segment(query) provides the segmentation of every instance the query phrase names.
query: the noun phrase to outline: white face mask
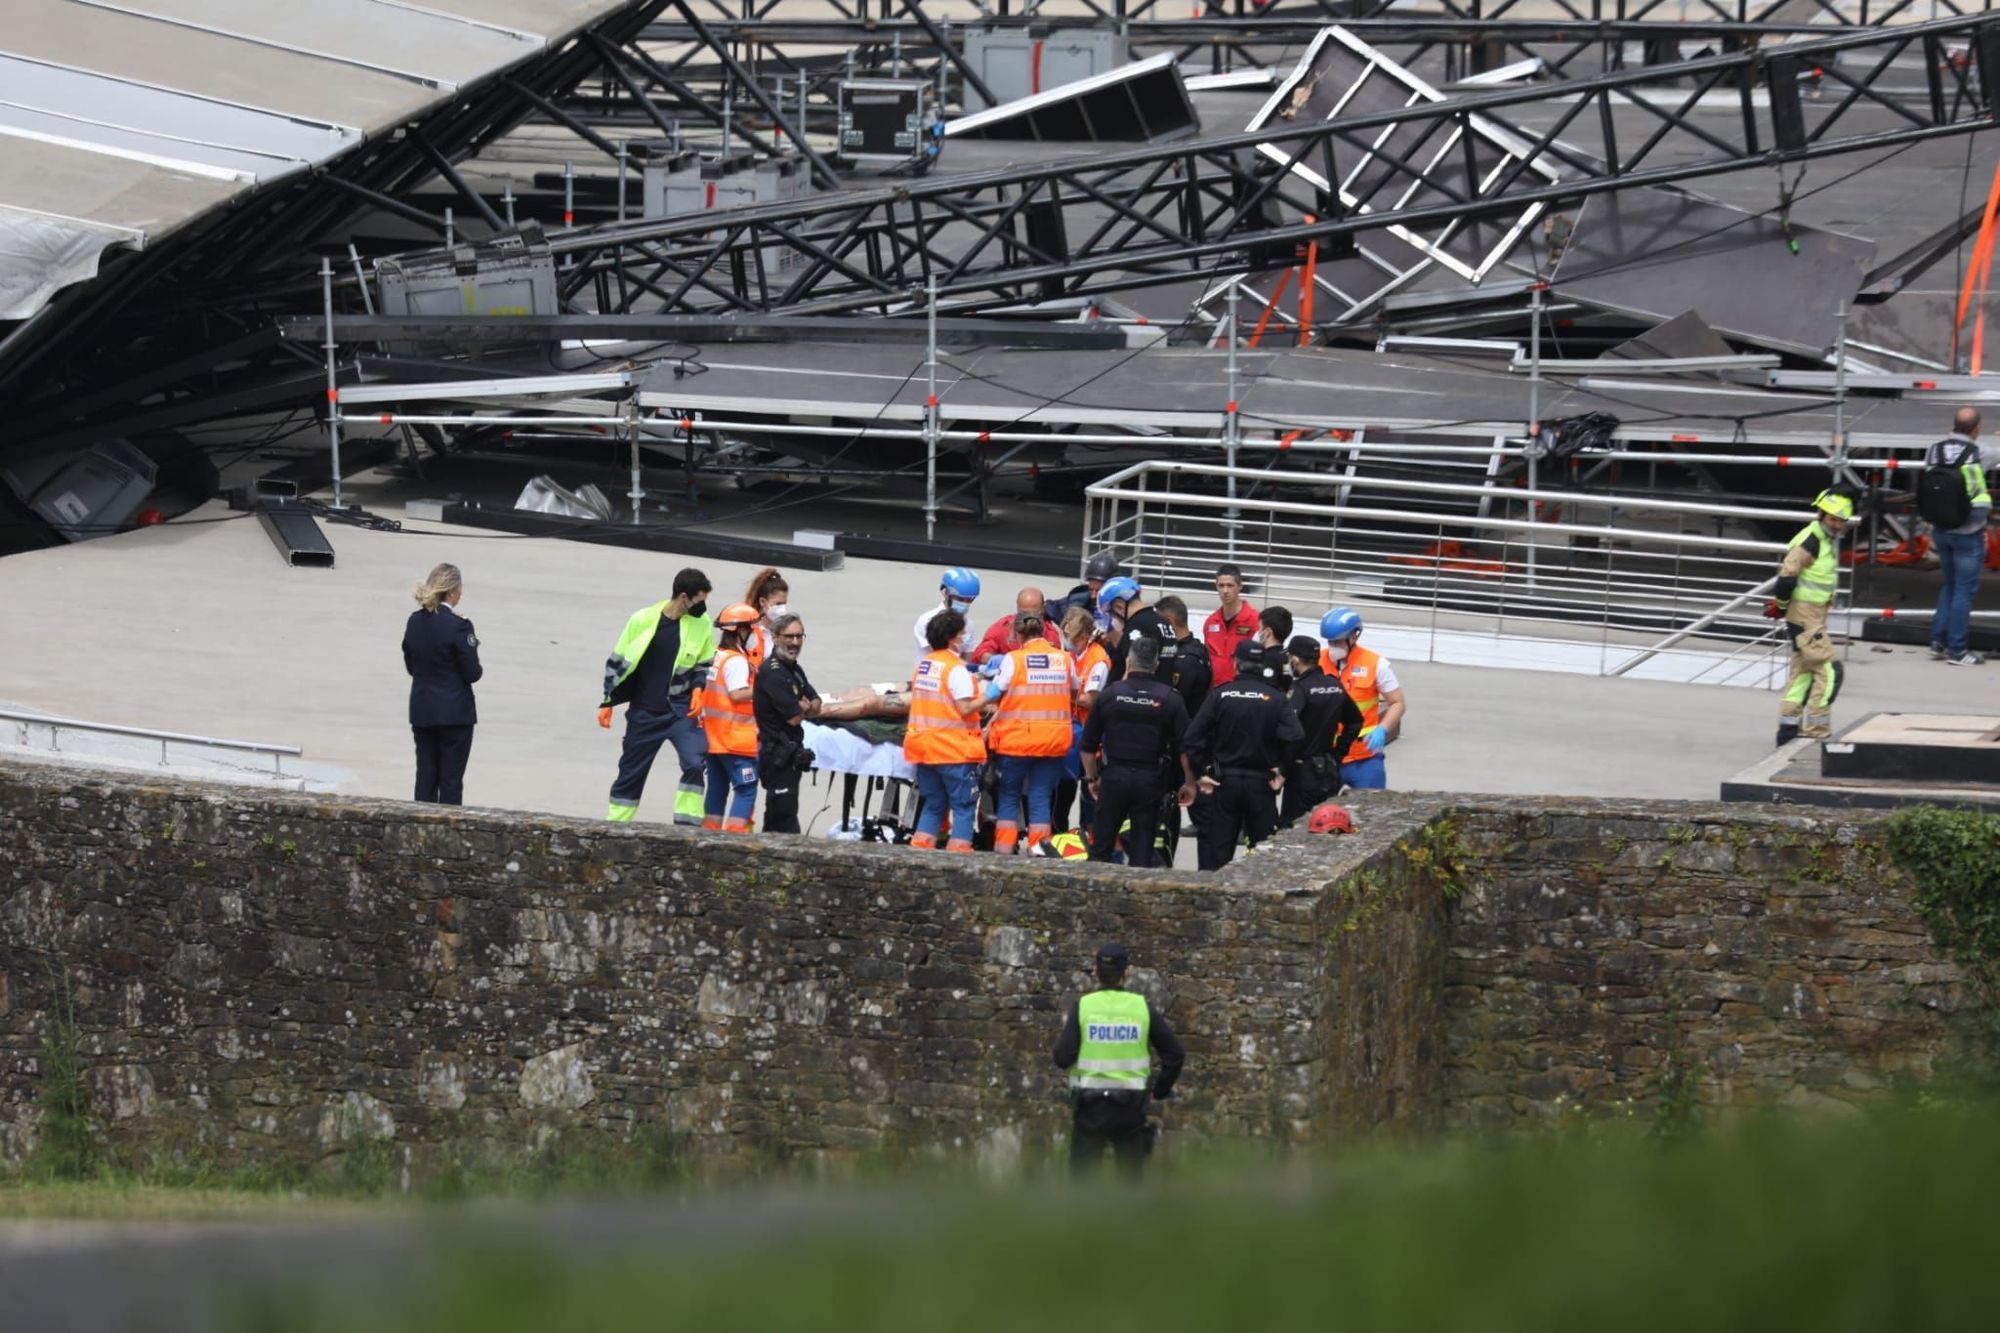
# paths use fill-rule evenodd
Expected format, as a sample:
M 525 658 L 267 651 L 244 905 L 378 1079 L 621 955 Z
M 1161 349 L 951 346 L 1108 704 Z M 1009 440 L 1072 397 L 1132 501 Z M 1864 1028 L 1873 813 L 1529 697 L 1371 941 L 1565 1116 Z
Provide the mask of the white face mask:
M 788 603 L 784 602 L 768 604 L 764 617 L 766 625 L 774 624 L 779 618 L 788 613 Z

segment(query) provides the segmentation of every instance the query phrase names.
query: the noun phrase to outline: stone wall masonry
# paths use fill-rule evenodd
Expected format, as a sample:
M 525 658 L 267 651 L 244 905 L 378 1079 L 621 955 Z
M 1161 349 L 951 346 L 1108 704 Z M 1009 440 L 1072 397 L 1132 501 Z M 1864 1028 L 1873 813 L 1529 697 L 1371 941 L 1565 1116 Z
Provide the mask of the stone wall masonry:
M 1196 1069 L 1176 1127 L 1211 1135 L 1309 1135 L 1321 1076 L 1321 900 L 1328 881 L 1382 848 L 1384 835 L 1252 857 L 1218 877 L 959 857 L 797 838 L 735 837 L 380 802 L 133 782 L 38 766 L 0 769 L 0 1052 L 0 1146 L 17 1158 L 35 1137 L 38 1049 L 57 966 L 73 988 L 96 1107 L 114 1142 L 169 1138 L 226 1160 L 338 1150 L 357 1138 L 520 1145 L 559 1127 L 622 1133 L 662 1125 L 704 1154 L 851 1154 L 934 1144 L 973 1145 L 996 1161 L 1048 1144 L 1067 1120 L 1049 1050 L 1098 940 L 1124 939 L 1137 959 L 1137 980 L 1182 1030 Z
M 1068 1119 L 1048 1052 L 1097 941 L 1122 938 L 1138 959 L 1137 981 L 1182 1032 L 1192 1066 L 1168 1118 L 1178 1133 L 1291 1140 L 1535 1122 L 1578 1102 L 1646 1101 L 1672 1051 L 1706 1103 L 1848 1103 L 1933 1064 L 1949 1043 L 1957 973 L 1936 956 L 1869 819 L 1808 817 L 1742 807 L 1360 795 L 1353 838 L 1287 834 L 1215 876 L 933 854 L 809 839 L 750 837 L 128 779 L 46 766 L 0 767 L 0 1158 L 20 1159 L 38 1134 L 41 1046 L 59 976 L 74 996 L 92 1104 L 114 1145 L 184 1145 L 220 1161 L 317 1158 L 373 1138 L 421 1155 L 464 1143 L 514 1151 L 560 1133 L 665 1130 L 694 1155 L 847 1157 L 945 1146 L 998 1166 L 1051 1148 Z M 1446 847 L 1466 863 L 1450 901 L 1437 858 Z

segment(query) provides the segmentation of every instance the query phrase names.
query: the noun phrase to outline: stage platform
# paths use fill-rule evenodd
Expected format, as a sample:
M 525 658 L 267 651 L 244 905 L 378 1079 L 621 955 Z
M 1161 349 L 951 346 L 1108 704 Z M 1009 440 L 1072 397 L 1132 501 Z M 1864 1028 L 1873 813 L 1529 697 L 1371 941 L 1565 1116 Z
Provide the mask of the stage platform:
M 1803 738 L 1782 748 L 1721 786 L 1723 800 L 1792 803 L 1837 807 L 1888 808 L 1919 804 L 1978 809 L 2000 809 L 2000 715 L 1881 712 L 1864 717 L 1824 744 Z

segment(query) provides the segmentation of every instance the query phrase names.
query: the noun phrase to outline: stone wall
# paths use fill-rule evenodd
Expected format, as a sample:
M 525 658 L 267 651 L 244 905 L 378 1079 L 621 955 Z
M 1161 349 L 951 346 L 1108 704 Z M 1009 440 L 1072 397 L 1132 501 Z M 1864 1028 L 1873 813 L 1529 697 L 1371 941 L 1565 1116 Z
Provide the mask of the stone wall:
M 1193 1064 L 1171 1118 L 1180 1132 L 1304 1140 L 1366 1129 L 1488 1125 L 1554 1114 L 1570 1102 L 1645 1097 L 1671 1049 L 1709 1101 L 1857 1099 L 1943 1050 L 1956 975 L 1935 958 L 1866 822 L 1711 807 L 1371 796 L 1356 801 L 1361 833 L 1338 840 L 1291 833 L 1216 876 L 968 858 L 794 838 L 740 837 L 188 785 L 150 785 L 54 767 L 0 767 L 0 1155 L 19 1158 L 36 1139 L 41 1046 L 55 995 L 72 993 L 95 1107 L 113 1143 L 177 1143 L 220 1159 L 313 1157 L 378 1137 L 420 1154 L 469 1142 L 511 1151 L 557 1130 L 620 1135 L 657 1128 L 700 1155 L 843 1157 L 945 1144 L 999 1164 L 1048 1150 L 1067 1120 L 1048 1050 L 1097 940 L 1124 939 L 1139 962 L 1138 981 L 1181 1031 Z

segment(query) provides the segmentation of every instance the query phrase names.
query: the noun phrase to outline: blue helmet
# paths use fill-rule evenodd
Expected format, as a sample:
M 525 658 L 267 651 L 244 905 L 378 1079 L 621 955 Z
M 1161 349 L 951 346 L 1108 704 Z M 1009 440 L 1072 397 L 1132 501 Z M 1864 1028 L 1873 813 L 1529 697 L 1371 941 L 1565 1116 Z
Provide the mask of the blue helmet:
M 1327 612 L 1320 620 L 1320 633 L 1323 639 L 1329 640 L 1342 639 L 1362 629 L 1363 622 L 1359 613 L 1351 609 L 1342 607 Z
M 1133 578 L 1121 576 L 1107 580 L 1100 589 L 1097 599 L 1097 608 L 1101 611 L 1107 611 L 1113 603 L 1123 600 L 1131 600 L 1137 598 L 1141 592 L 1140 584 Z
M 945 570 L 941 579 L 941 586 L 953 596 L 967 600 L 975 600 L 980 593 L 981 583 L 978 574 L 965 567 L 959 566 Z

